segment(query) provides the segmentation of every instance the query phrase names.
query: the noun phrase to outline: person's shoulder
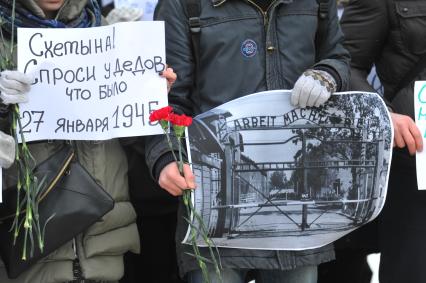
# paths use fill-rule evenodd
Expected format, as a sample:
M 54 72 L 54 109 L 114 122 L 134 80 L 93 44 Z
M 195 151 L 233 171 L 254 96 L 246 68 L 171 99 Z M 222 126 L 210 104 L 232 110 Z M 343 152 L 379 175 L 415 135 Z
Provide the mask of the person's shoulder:
M 156 8 L 161 8 L 163 6 L 184 6 L 191 0 L 159 0 L 157 4 Z M 196 0 L 199 1 L 201 2 L 201 0 Z
M 344 10 L 341 22 L 342 25 L 345 25 L 348 21 L 351 22 L 356 19 L 358 21 L 375 21 L 383 19 L 388 16 L 388 8 L 395 0 L 351 0 L 344 6 Z
M 155 10 L 155 14 L 160 13 L 168 12 L 169 9 L 182 9 L 182 7 L 185 7 L 188 0 L 159 0 L 156 6 Z
M 354 6 L 358 6 L 366 8 L 372 8 L 381 9 L 386 7 L 389 3 L 390 2 L 394 2 L 394 0 L 350 0 L 352 1 L 348 1 L 348 2 L 345 6 L 349 7 Z

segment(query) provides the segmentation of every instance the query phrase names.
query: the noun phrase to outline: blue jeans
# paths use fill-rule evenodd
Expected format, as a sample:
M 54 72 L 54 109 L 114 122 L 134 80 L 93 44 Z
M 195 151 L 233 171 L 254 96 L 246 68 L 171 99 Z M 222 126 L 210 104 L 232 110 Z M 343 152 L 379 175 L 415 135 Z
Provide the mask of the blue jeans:
M 256 283 L 317 283 L 317 266 L 304 266 L 291 270 L 284 271 L 282 270 L 256 270 L 255 275 L 256 279 Z M 244 283 L 246 275 L 249 270 L 245 269 L 222 269 L 221 274 L 223 283 Z M 203 283 L 202 273 L 201 270 L 197 270 L 188 273 L 187 276 L 188 283 Z M 210 279 L 211 283 L 221 283 L 213 269 L 209 269 Z

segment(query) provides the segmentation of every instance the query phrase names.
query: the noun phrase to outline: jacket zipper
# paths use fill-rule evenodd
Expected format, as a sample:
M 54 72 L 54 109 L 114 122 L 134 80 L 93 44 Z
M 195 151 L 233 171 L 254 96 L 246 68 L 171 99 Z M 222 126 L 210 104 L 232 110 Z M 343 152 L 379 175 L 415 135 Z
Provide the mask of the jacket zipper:
M 213 3 L 213 7 L 218 7 L 227 1 L 228 0 L 222 0 L 221 2 L 214 4 Z
M 274 3 L 276 1 L 272 0 L 266 11 L 262 11 L 264 10 L 256 4 L 256 3 L 251 0 L 247 0 L 247 2 L 248 2 L 257 8 L 261 13 L 263 17 L 263 20 L 265 32 L 269 21 L 268 14 L 269 11 L 271 7 Z
M 268 29 L 269 22 L 268 13 L 272 6 L 275 4 L 276 0 L 272 0 L 265 12 L 264 10 L 251 0 L 246 0 L 247 2 L 251 4 L 259 10 L 263 16 L 264 32 L 265 48 L 268 49 L 267 35 L 268 31 L 267 29 Z M 265 77 L 266 84 L 266 88 L 269 89 L 269 84 L 268 79 L 269 78 Z M 267 56 L 265 56 L 265 66 L 267 66 Z
M 39 198 L 38 201 L 42 201 L 47 195 L 55 186 L 59 180 L 65 173 L 65 172 L 69 166 L 69 165 L 74 158 L 75 156 L 74 152 L 73 151 L 67 159 L 63 166 L 60 170 L 58 175 L 56 176 L 49 186 Z
M 76 237 L 73 237 L 72 246 L 74 253 L 74 262 L 78 262 L 73 264 L 72 270 L 75 280 L 79 280 L 82 279 L 82 272 L 79 260 L 79 258 L 77 250 L 77 242 Z M 70 140 L 68 141 L 73 149 L 73 157 L 75 161 L 78 161 L 79 158 L 78 157 L 77 147 L 74 140 Z

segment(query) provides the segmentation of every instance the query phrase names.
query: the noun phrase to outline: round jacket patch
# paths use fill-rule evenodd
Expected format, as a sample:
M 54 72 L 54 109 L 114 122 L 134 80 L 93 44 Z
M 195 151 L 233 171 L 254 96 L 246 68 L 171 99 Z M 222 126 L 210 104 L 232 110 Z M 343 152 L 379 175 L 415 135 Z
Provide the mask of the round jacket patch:
M 246 57 L 252 57 L 256 55 L 257 51 L 257 45 L 255 41 L 250 39 L 248 39 L 244 41 L 241 46 L 241 50 L 242 54 Z

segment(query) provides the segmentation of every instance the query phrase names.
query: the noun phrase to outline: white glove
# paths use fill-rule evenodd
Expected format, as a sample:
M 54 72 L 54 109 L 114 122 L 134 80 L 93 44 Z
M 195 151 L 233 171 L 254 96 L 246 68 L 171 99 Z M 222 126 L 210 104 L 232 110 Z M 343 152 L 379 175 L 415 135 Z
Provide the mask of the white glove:
M 336 91 L 337 85 L 333 77 L 328 73 L 324 71 L 320 70 L 315 70 L 309 69 L 300 76 L 296 82 L 292 91 L 291 98 L 291 104 L 294 106 L 299 106 L 303 108 L 307 106 L 315 106 L 317 107 L 326 102 L 330 97 L 332 93 Z
M 0 167 L 2 168 L 6 168 L 10 167 L 13 163 L 15 158 L 15 141 L 13 137 L 4 133 L 4 132 L 0 131 Z
M 33 78 L 19 71 L 15 71 L 5 70 L 0 73 L 0 94 L 1 102 L 6 105 L 27 102 L 28 98 L 27 94 L 31 87 L 31 83 L 33 82 Z
M 141 20 L 143 15 L 143 10 L 139 8 L 129 7 L 125 6 L 123 7 L 115 8 L 110 11 L 106 18 L 107 22 L 110 24 L 112 24 L 120 22 L 128 22 Z

